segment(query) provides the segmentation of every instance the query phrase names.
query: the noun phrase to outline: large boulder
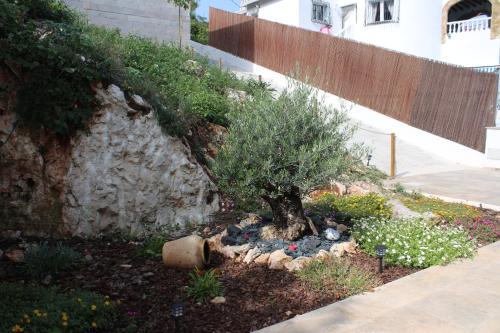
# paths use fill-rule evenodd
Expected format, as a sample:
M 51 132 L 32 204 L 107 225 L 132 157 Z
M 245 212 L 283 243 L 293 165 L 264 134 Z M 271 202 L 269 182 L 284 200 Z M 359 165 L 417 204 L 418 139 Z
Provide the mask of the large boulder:
M 15 130 L 3 147 L 0 165 L 0 200 L 0 220 L 9 222 L 0 227 L 25 230 L 32 234 L 43 234 L 56 230 L 60 233 L 85 236 L 93 236 L 105 232 L 122 232 L 138 235 L 161 231 L 170 231 L 192 225 L 205 223 L 219 209 L 217 189 L 204 170 L 192 156 L 189 148 L 179 139 L 166 135 L 160 127 L 153 113 L 147 109 L 148 104 L 136 95 L 132 102 L 126 100 L 123 92 L 117 86 L 111 85 L 106 89 L 97 89 L 96 94 L 102 105 L 91 120 L 87 131 L 79 132 L 68 141 L 61 143 L 49 134 L 39 133 L 35 135 L 19 130 Z M 10 112 L 0 118 L 0 141 L 5 142 L 16 120 L 14 113 Z

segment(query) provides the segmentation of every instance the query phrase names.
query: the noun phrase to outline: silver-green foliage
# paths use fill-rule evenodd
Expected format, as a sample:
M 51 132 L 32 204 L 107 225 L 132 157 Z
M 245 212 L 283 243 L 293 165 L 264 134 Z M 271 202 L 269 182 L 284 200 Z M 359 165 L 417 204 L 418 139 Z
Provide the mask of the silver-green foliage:
M 213 169 L 218 178 L 218 185 L 233 196 L 254 198 L 266 196 L 274 199 L 287 193 L 293 192 L 293 188 L 298 188 L 303 193 L 330 180 L 335 180 L 349 173 L 350 168 L 358 165 L 364 150 L 358 145 L 348 145 L 355 128 L 349 124 L 346 113 L 326 104 L 320 99 L 317 91 L 306 84 L 291 82 L 287 88 L 276 98 L 264 91 L 247 100 L 238 111 L 229 114 L 230 127 L 228 136 L 214 163 Z
M 458 228 L 434 225 L 420 218 L 396 220 L 375 218 L 371 217 L 356 221 L 353 228 L 353 236 L 360 244 L 362 249 L 375 256 L 375 247 L 380 244 L 387 245 L 387 251 L 385 257 L 386 262 L 403 266 L 409 266 L 421 268 L 448 263 L 458 258 L 468 258 L 474 256 L 476 249 L 475 243 L 462 228 Z

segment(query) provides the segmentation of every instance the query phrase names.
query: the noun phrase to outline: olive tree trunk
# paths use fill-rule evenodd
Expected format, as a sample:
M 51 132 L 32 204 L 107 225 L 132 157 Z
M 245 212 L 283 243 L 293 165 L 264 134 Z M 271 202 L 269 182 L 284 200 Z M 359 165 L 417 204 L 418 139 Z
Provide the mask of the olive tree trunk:
M 298 188 L 294 188 L 289 192 L 274 198 L 264 196 L 263 199 L 271 206 L 273 217 L 273 222 L 277 228 L 281 230 L 284 239 L 294 240 L 302 236 L 306 229 L 307 224 L 300 196 L 300 192 Z

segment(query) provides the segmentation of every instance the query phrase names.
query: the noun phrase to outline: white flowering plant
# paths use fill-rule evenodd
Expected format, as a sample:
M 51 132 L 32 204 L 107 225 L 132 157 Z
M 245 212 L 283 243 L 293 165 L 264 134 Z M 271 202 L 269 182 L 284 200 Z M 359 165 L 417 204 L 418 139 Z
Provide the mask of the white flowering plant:
M 460 227 L 443 226 L 430 224 L 426 220 L 417 218 L 411 219 L 379 219 L 371 217 L 355 221 L 353 228 L 353 236 L 364 250 L 371 255 L 375 255 L 375 247 L 381 243 L 387 247 L 385 261 L 390 264 L 412 267 L 424 268 L 429 266 L 446 264 L 456 259 L 473 257 L 476 251 L 476 242 Z

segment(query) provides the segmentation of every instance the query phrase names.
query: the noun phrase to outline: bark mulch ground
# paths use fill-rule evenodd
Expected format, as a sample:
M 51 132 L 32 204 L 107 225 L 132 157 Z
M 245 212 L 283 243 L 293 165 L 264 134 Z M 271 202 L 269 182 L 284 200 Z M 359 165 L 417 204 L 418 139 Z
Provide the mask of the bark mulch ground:
M 147 259 L 136 255 L 137 245 L 131 242 L 93 241 L 73 240 L 71 246 L 87 256 L 86 262 L 81 264 L 73 271 L 53 280 L 50 284 L 59 286 L 64 289 L 77 288 L 91 290 L 121 300 L 120 311 L 134 321 L 137 326 L 136 332 L 174 332 L 174 324 L 169 315 L 169 305 L 176 300 L 182 300 L 186 306 L 186 313 L 183 320 L 184 332 L 248 332 L 280 322 L 339 300 L 331 296 L 309 289 L 290 272 L 278 270 L 270 270 L 264 266 L 242 264 L 217 254 L 213 254 L 211 266 L 220 269 L 220 279 L 224 288 L 225 304 L 198 304 L 185 296 L 185 289 L 189 282 L 189 270 L 173 269 L 164 267 L 161 262 L 161 258 Z M 374 272 L 378 271 L 378 260 L 360 252 L 350 258 L 357 265 Z M 388 267 L 380 277 L 386 283 L 412 273 L 417 270 L 397 267 Z M 4 261 L 0 273 L 0 280 L 19 281 L 24 278 L 17 272 L 15 265 Z M 128 324 L 124 321 L 115 328 L 117 332 Z

